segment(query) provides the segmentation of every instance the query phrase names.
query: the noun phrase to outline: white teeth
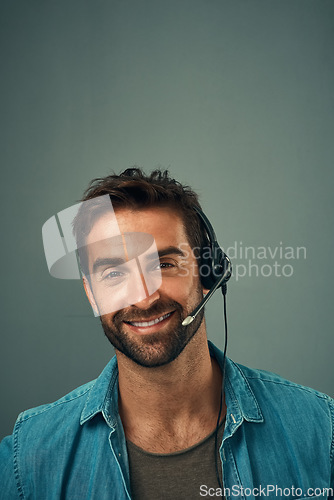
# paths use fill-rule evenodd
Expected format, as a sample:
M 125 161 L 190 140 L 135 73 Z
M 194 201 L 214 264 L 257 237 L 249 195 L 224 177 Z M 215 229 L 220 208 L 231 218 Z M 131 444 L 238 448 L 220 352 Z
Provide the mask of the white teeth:
M 168 313 L 154 320 L 146 322 L 145 321 L 137 322 L 128 322 L 132 325 L 138 327 L 144 327 L 151 326 L 160 322 L 170 316 L 173 313 Z

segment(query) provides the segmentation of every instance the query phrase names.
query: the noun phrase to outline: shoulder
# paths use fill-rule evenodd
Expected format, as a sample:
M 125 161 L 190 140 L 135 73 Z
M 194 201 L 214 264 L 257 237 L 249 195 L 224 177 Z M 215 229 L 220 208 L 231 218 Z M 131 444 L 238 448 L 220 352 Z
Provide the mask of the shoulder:
M 32 408 L 20 413 L 16 422 L 16 426 L 25 425 L 23 426 L 34 425 L 35 421 L 41 426 L 44 421 L 53 425 L 54 422 L 61 422 L 65 425 L 78 420 L 87 413 L 92 414 L 102 408 L 111 383 L 117 380 L 118 373 L 115 355 L 102 371 L 98 378 L 78 387 L 54 402 Z
M 306 386 L 290 381 L 279 375 L 268 371 L 257 369 L 253 369 L 229 360 L 234 365 L 234 369 L 239 371 L 247 382 L 259 403 L 262 409 L 275 406 L 279 407 L 283 410 L 291 412 L 300 411 L 310 412 L 309 414 L 322 412 L 334 422 L 334 400 L 326 394 Z
M 226 357 L 225 369 L 227 386 L 234 395 L 239 404 L 243 401 L 263 403 L 265 406 L 276 402 L 282 406 L 288 401 L 292 404 L 292 408 L 297 404 L 303 404 L 312 405 L 318 408 L 322 407 L 331 412 L 333 421 L 334 405 L 334 401 L 330 396 L 309 387 L 304 386 L 286 379 L 278 374 L 263 370 L 250 368 L 235 362 Z M 209 347 L 211 355 L 215 356 L 222 369 L 224 362 L 224 356 L 222 351 L 209 341 Z
M 42 405 L 26 410 L 19 414 L 16 424 L 19 424 L 34 418 L 37 417 L 40 419 L 46 419 L 53 418 L 58 414 L 64 415 L 67 411 L 72 413 L 76 411 L 81 412 L 84 407 L 87 397 L 90 391 L 97 381 L 93 380 L 75 389 L 54 402 Z
M 239 363 L 234 362 L 230 358 L 226 357 L 226 363 L 225 367 L 226 371 L 227 379 L 230 383 L 231 388 L 240 396 L 247 397 L 251 395 L 250 390 L 264 396 L 270 400 L 279 397 L 288 397 L 306 399 L 332 405 L 334 404 L 334 400 L 329 396 L 321 392 L 306 386 L 301 385 L 286 379 L 278 374 L 265 370 L 250 368 Z M 215 356 L 222 369 L 224 362 L 224 356 L 222 351 L 209 341 L 209 347 L 211 355 Z
M 300 393 L 317 397 L 321 399 L 330 400 L 331 398 L 327 395 L 309 387 L 296 383 L 285 378 L 275 373 L 268 371 L 259 369 L 255 369 L 247 367 L 243 365 L 232 361 L 232 362 L 243 374 L 248 381 L 252 384 L 258 384 L 271 390 L 275 387 L 279 390 L 286 391 L 290 391 Z
M 72 391 L 53 403 L 42 405 L 25 411 L 19 414 L 14 427 L 12 435 L 4 438 L 0 446 L 0 481 L 1 485 L 0 492 L 1 498 L 21 498 L 21 474 L 26 470 L 30 470 L 30 474 L 33 474 L 34 465 L 39 463 L 43 454 L 47 455 L 55 443 L 60 443 L 63 449 L 63 436 L 69 433 L 75 435 L 79 426 L 80 416 L 86 402 L 87 396 L 96 381 L 92 381 Z M 52 454 L 47 457 L 46 463 L 51 463 L 54 458 Z
M 325 481 L 334 476 L 334 400 L 326 394 L 286 379 L 272 372 L 250 368 L 226 359 L 226 385 L 225 393 L 227 401 L 227 407 L 233 420 L 227 419 L 231 434 L 240 428 L 239 437 L 244 436 L 248 444 L 253 467 L 264 451 L 268 462 L 275 464 L 277 475 L 298 474 L 308 480 L 320 477 Z M 316 462 L 311 458 L 316 456 Z
M 0 482 L 3 486 L 0 490 L 0 497 L 5 492 L 5 498 L 17 498 L 22 491 L 26 490 L 25 496 L 30 498 L 35 497 L 31 492 L 38 488 L 44 494 L 36 494 L 36 498 L 46 498 L 43 488 L 47 488 L 49 483 L 45 478 L 53 477 L 54 488 L 61 488 L 62 471 L 66 471 L 70 462 L 76 470 L 90 469 L 92 462 L 92 457 L 97 444 L 104 452 L 109 446 L 109 441 L 105 438 L 109 435 L 111 426 L 109 409 L 104 402 L 113 400 L 113 406 L 116 406 L 118 373 L 116 361 L 113 357 L 98 378 L 75 389 L 56 401 L 33 408 L 20 413 L 14 426 L 13 435 L 5 437 L 0 446 Z M 53 498 L 60 498 L 56 492 Z

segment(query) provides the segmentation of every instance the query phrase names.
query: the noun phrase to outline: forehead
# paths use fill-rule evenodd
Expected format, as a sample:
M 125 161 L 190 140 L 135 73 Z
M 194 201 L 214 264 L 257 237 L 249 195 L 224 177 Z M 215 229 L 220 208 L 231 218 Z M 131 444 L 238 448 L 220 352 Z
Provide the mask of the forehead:
M 164 244 L 173 245 L 188 244 L 188 241 L 184 227 L 183 220 L 176 210 L 168 207 L 156 207 L 152 208 L 136 210 L 132 209 L 120 209 L 114 212 L 107 212 L 97 219 L 87 237 L 86 242 L 88 245 L 97 241 L 117 236 L 121 233 L 134 232 L 141 232 L 151 234 L 155 239 L 158 247 Z

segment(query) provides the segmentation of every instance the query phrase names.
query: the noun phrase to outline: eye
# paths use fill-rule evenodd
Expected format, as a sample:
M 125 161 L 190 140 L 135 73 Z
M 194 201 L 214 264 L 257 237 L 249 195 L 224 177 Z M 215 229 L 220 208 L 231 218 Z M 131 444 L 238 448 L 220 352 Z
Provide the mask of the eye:
M 175 265 L 168 262 L 162 262 L 159 264 L 161 269 L 168 269 L 174 267 L 175 267 Z
M 159 261 L 155 261 L 155 262 L 151 267 L 151 272 L 155 272 L 159 271 L 163 273 L 171 272 L 175 270 L 178 266 L 178 264 L 174 259 L 168 258 L 164 258 Z
M 123 277 L 125 273 L 118 271 L 113 270 L 111 271 L 105 272 L 102 276 L 102 280 L 107 280 L 111 281 L 112 280 L 116 280 Z
M 154 272 L 161 271 L 159 272 L 170 269 L 176 266 L 172 262 L 166 261 L 161 261 L 157 260 L 153 263 L 151 263 L 151 264 L 147 269 L 148 272 Z

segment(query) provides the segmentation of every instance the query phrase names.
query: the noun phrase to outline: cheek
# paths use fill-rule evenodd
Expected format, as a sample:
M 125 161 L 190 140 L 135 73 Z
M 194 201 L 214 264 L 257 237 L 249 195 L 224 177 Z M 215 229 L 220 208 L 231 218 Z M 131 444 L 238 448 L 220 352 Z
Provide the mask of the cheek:
M 187 272 L 189 273 L 184 273 L 184 275 L 171 278 L 163 278 L 162 283 L 160 289 L 161 294 L 167 296 L 172 299 L 178 302 L 183 304 L 192 303 L 197 295 L 197 290 L 202 288 L 199 281 L 199 278 L 191 273 Z

